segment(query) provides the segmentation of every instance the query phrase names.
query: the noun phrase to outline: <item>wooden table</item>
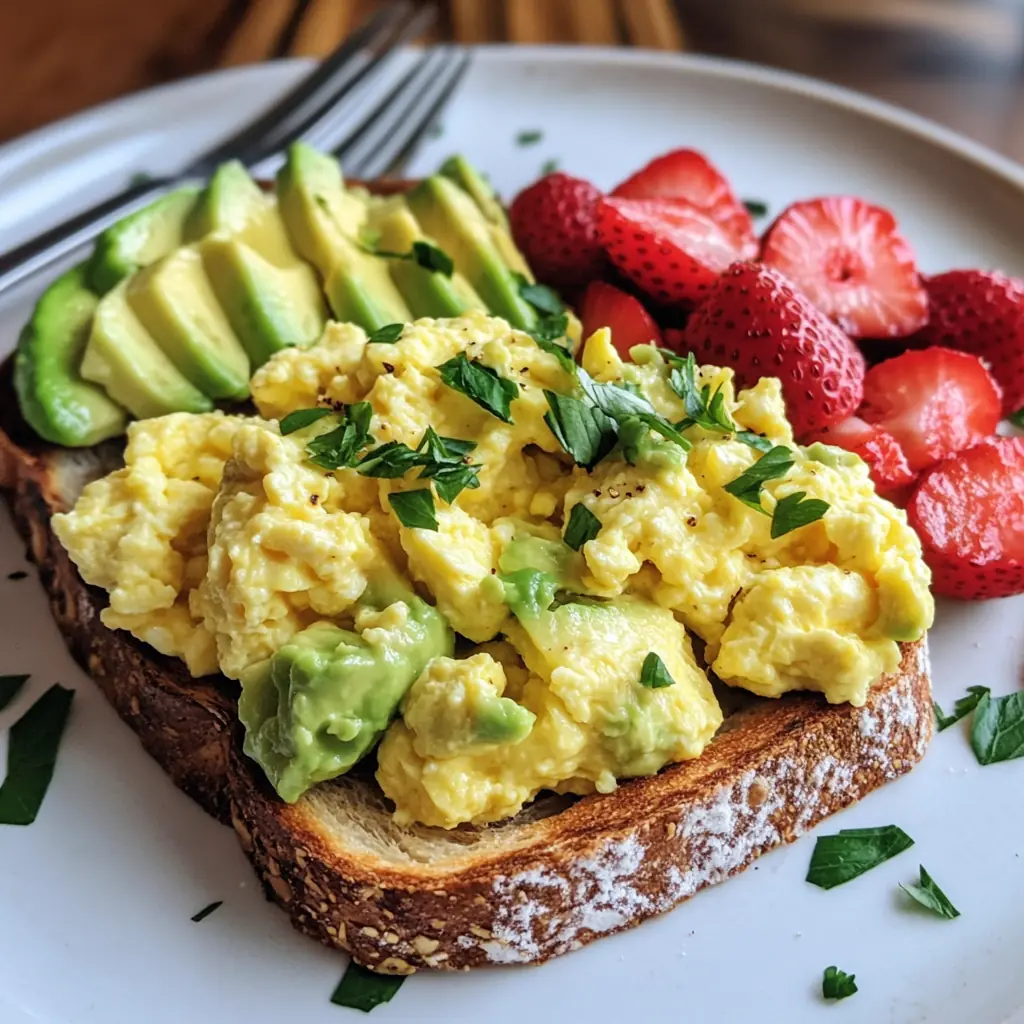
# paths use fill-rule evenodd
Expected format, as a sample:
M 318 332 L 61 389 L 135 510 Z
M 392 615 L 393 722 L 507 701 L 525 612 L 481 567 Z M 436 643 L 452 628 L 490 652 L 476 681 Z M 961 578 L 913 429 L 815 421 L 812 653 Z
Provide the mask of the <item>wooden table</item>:
M 625 0 L 446 0 L 432 38 L 485 41 L 621 43 L 709 52 L 786 67 L 840 82 L 909 106 L 1024 161 L 1024 10 L 993 0 L 674 0 Z M 101 0 L 0 0 L 0 141 L 81 109 L 140 88 L 218 67 L 286 54 L 320 54 L 370 11 L 373 0 Z

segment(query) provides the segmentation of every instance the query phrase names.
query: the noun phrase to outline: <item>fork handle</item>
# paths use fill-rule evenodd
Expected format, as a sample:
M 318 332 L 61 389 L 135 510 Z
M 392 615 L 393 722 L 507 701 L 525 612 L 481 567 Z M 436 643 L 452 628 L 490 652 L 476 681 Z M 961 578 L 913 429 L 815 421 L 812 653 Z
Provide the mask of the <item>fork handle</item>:
M 0 294 L 73 253 L 96 238 L 98 234 L 127 215 L 141 208 L 163 193 L 176 183 L 174 179 L 158 178 L 130 185 L 120 193 L 94 206 L 0 256 Z

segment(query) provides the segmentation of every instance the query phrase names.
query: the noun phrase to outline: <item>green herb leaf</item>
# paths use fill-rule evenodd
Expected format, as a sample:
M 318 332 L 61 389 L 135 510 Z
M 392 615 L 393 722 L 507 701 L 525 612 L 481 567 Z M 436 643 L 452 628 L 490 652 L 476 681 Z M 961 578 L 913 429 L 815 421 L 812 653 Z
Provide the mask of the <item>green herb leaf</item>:
M 822 986 L 822 994 L 824 999 L 837 1000 L 849 997 L 858 991 L 855 981 L 855 975 L 846 973 L 840 970 L 835 966 L 828 966 L 824 972 Z
M 306 451 L 310 462 L 325 469 L 334 470 L 355 465 L 359 454 L 373 439 L 369 433 L 369 428 L 372 417 L 372 406 L 367 402 L 360 402 L 345 407 L 339 414 L 341 422 L 337 428 L 313 438 L 306 445 Z
M 477 447 L 477 443 L 473 441 L 440 436 L 434 431 L 432 427 L 428 427 L 417 448 L 418 451 L 426 452 L 429 458 L 435 462 L 456 461 L 464 459 Z
M 574 550 L 579 551 L 584 544 L 595 538 L 602 528 L 602 524 L 599 518 L 595 515 L 582 503 L 578 503 L 572 508 L 568 522 L 565 529 L 563 538 L 566 544 Z
M 568 327 L 568 317 L 565 313 L 553 316 L 546 316 L 540 319 L 534 329 L 529 333 L 538 343 L 547 342 L 553 342 L 560 338 L 565 337 Z
M 450 278 L 454 272 L 454 263 L 451 257 L 436 245 L 422 240 L 413 242 L 412 253 L 413 261 L 426 270 L 439 273 Z
M 0 788 L 0 824 L 29 825 L 35 820 L 52 778 L 59 746 L 69 714 L 74 692 L 54 683 L 11 728 L 9 736 L 7 774 Z
M 11 581 L 19 581 L 28 577 L 28 572 L 21 570 L 16 570 L 7 574 L 7 579 Z
M 1019 428 L 1024 429 L 1024 407 L 1016 412 L 1007 417 L 1010 422 Z
M 972 725 L 971 743 L 976 757 L 981 766 L 1024 757 L 1024 691 L 994 698 L 988 693 L 982 694 L 977 704 Z
M 536 129 L 519 131 L 515 137 L 516 145 L 522 147 L 534 145 L 542 141 L 544 135 L 543 131 Z
M 545 395 L 550 410 L 544 418 L 559 444 L 573 459 L 576 464 L 590 469 L 613 449 L 618 438 L 614 422 L 597 408 L 578 398 L 562 395 L 546 390 Z
M 331 1003 L 337 1005 L 369 1012 L 379 1005 L 389 1002 L 405 980 L 405 976 L 390 976 L 372 972 L 350 961 L 343 976 L 331 997 Z
M 555 158 L 549 158 L 543 162 L 540 168 L 540 176 L 543 177 L 555 172 L 559 167 L 559 161 Z
M 218 909 L 223 903 L 223 901 L 218 900 L 207 905 L 191 917 L 191 921 L 198 923 L 203 920 Z
M 437 532 L 438 528 L 433 497 L 429 487 L 401 492 L 393 492 L 388 495 L 389 504 L 404 527 L 411 528 L 419 528 Z
M 464 464 L 450 465 L 434 465 L 425 468 L 420 475 L 420 479 L 427 478 L 433 479 L 435 488 L 439 497 L 450 505 L 463 489 L 477 489 L 480 485 L 478 476 L 481 466 Z
M 753 199 L 744 199 L 743 204 L 752 217 L 756 218 L 765 216 L 768 211 L 768 206 L 764 201 Z
M 557 292 L 553 289 L 546 285 L 529 281 L 522 273 L 514 272 L 513 276 L 516 281 L 521 298 L 539 312 L 551 316 L 558 316 L 566 311 L 566 305 Z
M 766 481 L 783 477 L 794 464 L 794 453 L 786 446 L 774 446 L 756 462 L 738 477 L 724 486 L 724 490 L 754 509 L 765 515 L 769 514 L 760 503 L 761 486 Z
M 555 576 L 537 569 L 527 567 L 499 576 L 504 589 L 506 602 L 518 618 L 535 618 L 550 607 L 559 588 L 559 581 Z
M 751 431 L 738 431 L 735 435 L 735 439 L 756 450 L 766 453 L 772 450 L 773 444 L 769 439 Z
M 905 832 L 895 825 L 889 825 L 885 827 L 841 830 L 838 834 L 818 837 L 812 856 L 806 880 L 826 890 L 849 881 L 913 846 L 913 841 Z
M 819 499 L 808 499 L 804 491 L 798 491 L 779 499 L 773 511 L 770 532 L 771 538 L 775 539 L 804 526 L 808 525 L 821 519 L 830 507 L 829 503 Z
M 27 674 L 22 675 L 4 675 L 0 676 L 0 710 L 6 708 L 15 698 L 23 687 L 25 682 L 31 677 Z
M 919 865 L 920 880 L 918 885 L 906 885 L 900 884 L 900 888 L 920 904 L 931 910 L 938 915 L 947 919 L 953 919 L 960 916 L 960 912 L 956 909 L 921 864 Z
M 577 372 L 577 365 L 568 349 L 556 341 L 552 341 L 534 336 L 534 339 L 539 347 L 544 351 L 556 357 L 564 370 L 571 375 L 575 376 Z
M 642 686 L 653 689 L 666 687 L 675 684 L 675 680 L 671 675 L 660 656 L 654 652 L 650 652 L 646 656 L 641 668 L 640 682 Z
M 424 456 L 401 442 L 391 441 L 371 450 L 356 465 L 357 472 L 367 477 L 392 479 L 402 477 L 411 469 L 423 464 Z
M 319 407 L 296 410 L 290 413 L 280 420 L 279 427 L 282 436 L 298 431 L 323 418 L 334 413 L 334 409 Z
M 504 422 L 511 423 L 510 406 L 520 392 L 515 382 L 502 377 L 493 369 L 475 361 L 470 361 L 462 351 L 456 356 L 437 367 L 443 382 L 449 387 L 463 394 L 481 407 Z
M 701 389 L 696 386 L 696 361 L 693 353 L 688 353 L 684 360 L 676 358 L 670 371 L 668 379 L 670 386 L 683 401 L 687 418 L 680 426 L 698 425 L 707 430 L 731 433 L 737 429 L 724 407 L 724 395 L 720 389 L 711 396 L 710 385 Z
M 392 344 L 399 340 L 404 330 L 405 325 L 402 323 L 390 323 L 379 328 L 368 336 L 368 343 Z
M 959 699 L 955 702 L 953 715 L 946 716 L 938 703 L 932 702 L 936 720 L 937 731 L 941 732 L 960 721 L 973 711 L 983 696 L 987 695 L 991 692 L 987 686 L 975 685 L 968 687 L 967 695 Z

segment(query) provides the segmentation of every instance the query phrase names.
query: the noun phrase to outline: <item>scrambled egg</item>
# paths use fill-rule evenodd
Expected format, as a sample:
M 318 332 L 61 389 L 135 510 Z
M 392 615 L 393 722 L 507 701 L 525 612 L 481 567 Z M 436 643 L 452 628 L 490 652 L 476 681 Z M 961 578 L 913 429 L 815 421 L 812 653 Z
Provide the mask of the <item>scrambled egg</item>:
M 864 703 L 871 685 L 900 662 L 897 641 L 915 639 L 931 624 L 933 608 L 919 542 L 902 512 L 876 495 L 864 463 L 826 446 L 795 446 L 777 380 L 767 378 L 737 395 L 729 369 L 700 366 L 694 383 L 714 394 L 738 429 L 761 435 L 761 450 L 722 430 L 684 425 L 689 451 L 654 437 L 632 465 L 617 448 L 588 470 L 572 462 L 549 425 L 547 393 L 573 395 L 576 378 L 556 353 L 498 319 L 472 313 L 460 319 L 409 324 L 395 344 L 371 343 L 357 326 L 330 324 L 318 346 L 279 352 L 255 374 L 251 386 L 259 417 L 179 414 L 132 424 L 124 468 L 89 486 L 72 512 L 55 518 L 55 529 L 86 580 L 111 594 L 103 621 L 186 661 L 195 676 L 219 670 L 243 682 L 247 729 L 266 731 L 279 703 L 304 699 L 285 654 L 324 626 L 350 631 L 366 612 L 420 595 L 465 644 L 436 640 L 438 652 L 359 735 L 385 735 L 377 750 L 378 778 L 401 820 L 444 826 L 506 818 L 544 789 L 575 793 L 608 792 L 620 779 L 701 754 L 722 720 L 705 670 L 694 658 L 688 632 L 705 642 L 704 663 L 723 682 L 772 698 L 794 689 L 819 690 L 830 702 Z M 277 421 L 297 409 L 370 403 L 372 446 L 396 441 L 415 449 L 427 431 L 473 443 L 479 485 L 464 488 L 451 503 L 434 498 L 437 529 L 403 525 L 390 500 L 396 493 L 430 486 L 412 471 L 394 478 L 364 476 L 351 467 L 324 469 L 310 461 L 305 445 L 335 425 L 330 417 L 283 437 Z M 603 329 L 586 342 L 581 363 L 592 378 L 643 395 L 663 419 L 677 424 L 688 415 L 663 354 L 643 345 L 624 363 Z M 289 751 L 329 735 L 327 704 L 346 702 L 345 686 L 323 669 L 316 704 L 293 716 L 305 730 L 299 738 L 274 727 L 276 771 L 290 774 L 289 800 L 304 788 Z M 516 385 L 508 424 L 443 381 L 437 367 L 461 353 Z M 760 488 L 758 510 L 724 489 L 758 461 L 768 443 L 791 449 L 793 465 Z M 819 519 L 772 538 L 772 513 L 778 503 L 799 493 L 829 504 Z M 599 525 L 576 552 L 562 540 L 580 505 Z M 349 644 L 347 657 L 363 658 L 360 679 L 388 678 L 386 644 L 370 658 Z M 670 682 L 643 683 L 653 653 Z M 330 651 L 317 651 L 317 665 L 330 665 Z

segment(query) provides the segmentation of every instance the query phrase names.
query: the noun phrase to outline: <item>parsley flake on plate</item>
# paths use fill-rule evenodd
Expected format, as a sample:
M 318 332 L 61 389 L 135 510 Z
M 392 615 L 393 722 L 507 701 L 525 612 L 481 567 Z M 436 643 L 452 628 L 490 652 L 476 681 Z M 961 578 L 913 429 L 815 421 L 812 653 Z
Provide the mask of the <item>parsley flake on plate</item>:
M 994 698 L 988 693 L 981 695 L 975 710 L 971 733 L 971 744 L 979 764 L 986 765 L 1024 757 L 1024 691 Z
M 824 970 L 822 985 L 822 997 L 831 1000 L 840 1000 L 855 994 L 858 990 L 855 980 L 855 975 L 846 973 L 835 966 L 829 966 Z
M 203 920 L 223 905 L 223 901 L 219 900 L 210 903 L 195 914 L 189 919 L 193 922 L 197 923 Z
M 900 888 L 917 902 L 941 917 L 952 920 L 961 914 L 934 881 L 922 865 L 919 865 L 919 885 L 905 885 L 901 883 Z
M 6 708 L 17 696 L 30 676 L 27 674 L 15 674 L 13 675 L 0 675 L 0 710 Z
M 941 732 L 960 721 L 973 711 L 983 696 L 987 695 L 991 692 L 988 687 L 980 685 L 975 685 L 967 687 L 967 694 L 956 701 L 954 705 L 954 712 L 950 715 L 946 715 L 938 703 L 933 701 L 933 708 L 935 716 L 937 731 Z
M 405 976 L 384 975 L 369 971 L 352 961 L 348 965 L 342 978 L 331 996 L 331 1003 L 336 1005 L 368 1012 L 380 1005 L 389 1002 L 405 981 Z
M 840 830 L 838 834 L 817 837 L 808 872 L 805 880 L 824 889 L 830 889 L 853 879 L 911 847 L 914 841 L 901 829 L 893 824 L 883 827 Z

